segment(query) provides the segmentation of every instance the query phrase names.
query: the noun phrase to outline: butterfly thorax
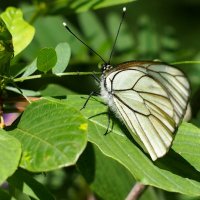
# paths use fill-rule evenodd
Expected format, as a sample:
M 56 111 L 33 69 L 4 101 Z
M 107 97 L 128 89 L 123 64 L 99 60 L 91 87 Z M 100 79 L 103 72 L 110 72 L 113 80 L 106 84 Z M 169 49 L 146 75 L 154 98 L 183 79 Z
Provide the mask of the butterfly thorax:
M 100 93 L 102 98 L 105 102 L 106 103 L 108 104 L 112 111 L 113 109 L 114 113 L 116 109 L 112 106 L 114 105 L 113 98 L 112 90 L 109 88 L 108 87 L 106 81 L 107 76 L 113 68 L 113 66 L 108 64 L 103 64 L 102 67 L 102 73 L 100 86 L 101 90 Z
M 102 65 L 102 69 L 101 67 L 102 71 L 101 82 L 101 96 L 105 96 L 106 94 L 106 98 L 103 99 L 106 99 L 110 93 L 110 95 L 112 94 L 112 90 L 110 89 L 108 89 L 107 84 L 106 77 L 107 79 L 108 74 L 112 71 L 113 67 L 112 65 L 105 63 Z M 102 95 L 103 92 L 104 95 Z

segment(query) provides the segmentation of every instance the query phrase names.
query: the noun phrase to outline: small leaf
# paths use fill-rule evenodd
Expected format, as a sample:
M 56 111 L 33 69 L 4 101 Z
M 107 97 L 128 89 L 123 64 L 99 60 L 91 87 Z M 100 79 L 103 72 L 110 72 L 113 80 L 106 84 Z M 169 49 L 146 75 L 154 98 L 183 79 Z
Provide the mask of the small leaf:
M 1 15 L 2 19 L 3 19 L 12 35 L 13 39 L 14 52 L 15 56 L 20 53 L 23 49 L 25 49 L 27 45 L 31 42 L 35 33 L 35 31 L 34 27 L 27 23 L 23 18 L 23 14 L 21 10 L 13 7 L 8 7 L 5 12 L 4 11 Z
M 11 136 L 5 131 L 2 129 L 0 129 L 0 152 L 1 156 L 0 163 L 0 184 L 2 184 L 7 178 L 13 174 L 18 167 L 19 162 L 21 154 L 21 145 L 18 140 Z
M 55 50 L 52 48 L 45 48 L 41 49 L 37 58 L 37 66 L 38 70 L 43 71 L 41 72 L 46 72 L 53 68 L 55 65 L 57 61 L 57 56 Z
M 21 141 L 22 145 L 22 156 L 20 166 L 30 171 L 40 172 L 43 171 L 47 171 L 60 168 L 65 166 L 69 166 L 75 164 L 79 156 L 85 148 L 87 141 L 87 122 L 80 113 L 80 112 L 75 109 L 68 106 L 62 101 L 53 99 L 44 99 L 30 104 L 25 111 L 22 116 L 17 128 L 9 133 Z
M 71 54 L 70 45 L 69 47 L 68 43 L 61 43 L 56 46 L 55 50 L 57 54 L 57 61 L 55 65 L 52 69 L 53 74 L 60 73 L 64 72 L 68 64 Z
M 25 67 L 25 70 L 22 76 L 22 77 L 26 77 L 34 73 L 37 69 L 37 59 L 34 59 L 29 65 Z

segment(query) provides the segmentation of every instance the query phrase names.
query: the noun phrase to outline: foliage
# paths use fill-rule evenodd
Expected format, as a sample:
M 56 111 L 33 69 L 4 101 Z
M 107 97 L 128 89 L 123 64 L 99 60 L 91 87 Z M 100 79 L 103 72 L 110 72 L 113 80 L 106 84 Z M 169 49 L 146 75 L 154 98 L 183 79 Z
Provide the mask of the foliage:
M 40 1 L 35 0 L 30 5 L 23 1 L 16 4 L 16 8 L 6 2 L 2 7 L 0 26 L 0 56 L 1 110 L 0 149 L 1 153 L 0 178 L 1 187 L 0 194 L 0 199 L 35 199 L 39 200 L 52 199 L 86 199 L 94 195 L 98 199 L 120 200 L 125 199 L 131 189 L 137 181 L 149 186 L 140 199 L 197 199 L 200 194 L 200 150 L 199 109 L 200 73 L 198 64 L 200 45 L 195 44 L 199 37 L 192 29 L 188 30 L 182 20 L 176 19 L 169 24 L 170 18 L 164 18 L 164 14 L 152 12 L 147 3 L 117 0 L 113 1 L 105 0 L 79 1 L 56 0 L 51 2 L 46 0 Z M 106 60 L 108 59 L 120 20 L 120 12 L 122 5 L 116 8 L 116 4 L 127 4 L 127 16 L 122 26 L 113 57 L 111 61 L 113 65 L 128 60 L 152 60 L 157 59 L 176 64 L 187 74 L 191 84 L 192 91 L 191 98 L 192 114 L 190 123 L 184 121 L 178 129 L 172 146 L 167 155 L 155 162 L 137 146 L 122 123 L 111 114 L 111 123 L 113 127 L 109 127 L 109 133 L 105 135 L 109 123 L 108 114 L 108 108 L 99 97 L 92 97 L 88 102 L 85 109 L 81 109 L 86 101 L 87 95 L 92 91 L 98 92 L 99 88 L 92 76 L 101 74 L 98 66 L 99 60 L 98 56 L 94 55 L 61 25 L 65 20 L 71 29 Z M 199 6 L 186 1 L 177 5 L 184 10 L 185 6 Z M 168 2 L 164 2 L 164 6 L 172 9 L 174 5 Z M 161 4 L 157 1 L 154 9 L 162 8 Z M 13 123 L 11 119 L 16 113 L 18 117 Z M 177 15 L 186 18 L 182 12 Z M 178 33 L 182 34 L 184 29 L 184 35 L 178 37 Z M 187 34 L 188 42 L 183 36 Z M 196 32 L 200 31 L 197 27 Z

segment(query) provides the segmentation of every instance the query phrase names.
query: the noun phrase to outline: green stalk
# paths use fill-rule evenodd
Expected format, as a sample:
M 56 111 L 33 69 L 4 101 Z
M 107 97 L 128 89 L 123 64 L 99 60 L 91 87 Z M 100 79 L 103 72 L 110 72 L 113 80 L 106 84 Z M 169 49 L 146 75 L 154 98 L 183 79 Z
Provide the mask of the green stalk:
M 173 65 L 177 65 L 182 64 L 180 65 L 185 64 L 200 64 L 200 61 L 176 61 L 178 62 L 169 63 Z
M 102 73 L 98 72 L 63 72 L 65 73 L 51 74 L 43 74 L 35 75 L 24 77 L 14 78 L 13 81 L 16 82 L 22 82 L 28 80 L 43 78 L 55 77 L 70 76 L 85 75 L 99 75 Z

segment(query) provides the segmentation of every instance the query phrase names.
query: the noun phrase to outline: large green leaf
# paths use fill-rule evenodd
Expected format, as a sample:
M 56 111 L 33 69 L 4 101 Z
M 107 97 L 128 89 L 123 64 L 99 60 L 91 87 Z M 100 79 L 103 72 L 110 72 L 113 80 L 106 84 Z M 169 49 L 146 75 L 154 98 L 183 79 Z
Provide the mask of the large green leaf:
M 25 49 L 28 44 L 30 43 L 33 38 L 35 31 L 34 27 L 27 23 L 23 18 L 23 14 L 21 10 L 13 7 L 8 7 L 5 12 L 2 13 L 1 16 L 4 21 L 6 24 L 9 30 L 12 35 L 13 39 L 14 52 L 15 56 L 20 53 L 23 49 Z
M 18 140 L 13 137 L 8 135 L 3 129 L 0 129 L 0 153 L 1 157 L 0 162 L 0 184 L 4 181 L 15 172 L 18 167 L 19 162 L 21 155 L 21 146 Z
M 150 185 L 169 191 L 178 192 L 184 194 L 191 195 L 195 196 L 200 195 L 200 173 L 191 166 L 198 165 L 199 161 L 194 160 L 190 163 L 189 163 L 191 159 L 184 160 L 181 156 L 178 155 L 179 152 L 175 152 L 174 153 L 172 149 L 164 158 L 157 160 L 159 161 L 154 162 L 139 148 L 131 141 L 129 133 L 123 127 L 119 127 L 118 123 L 115 122 L 112 132 L 106 135 L 103 134 L 107 131 L 108 120 L 105 114 L 108 108 L 96 100 L 92 99 L 87 103 L 87 108 L 83 110 L 83 114 L 84 114 L 86 118 L 90 117 L 89 122 L 89 131 L 88 140 L 98 146 L 101 151 L 106 155 L 116 160 L 126 167 L 137 180 L 145 184 Z M 196 145 L 193 149 L 185 147 L 195 139 L 192 136 L 195 131 L 196 135 L 195 138 L 200 137 L 199 132 L 194 129 L 190 137 L 184 137 L 183 129 L 189 129 L 191 125 L 184 123 L 177 133 L 179 135 L 181 134 L 185 141 L 182 145 L 182 148 L 187 148 L 187 154 L 190 150 L 191 156 L 194 151 L 199 152 L 200 141 L 196 139 Z M 77 108 L 81 108 L 84 103 L 84 100 L 75 96 L 68 96 L 68 104 L 73 105 Z M 178 136 L 174 142 L 174 146 L 180 143 Z M 173 149 L 176 151 L 176 148 Z
M 65 104 L 63 104 L 61 100 L 50 99 L 46 100 L 45 99 L 35 102 L 28 106 L 26 110 L 23 114 L 17 128 L 11 131 L 10 134 L 14 136 L 21 141 L 22 145 L 22 156 L 20 166 L 30 171 L 47 171 L 75 164 L 79 156 L 85 148 L 87 141 L 87 122 L 80 113 L 73 108 L 71 108 Z

